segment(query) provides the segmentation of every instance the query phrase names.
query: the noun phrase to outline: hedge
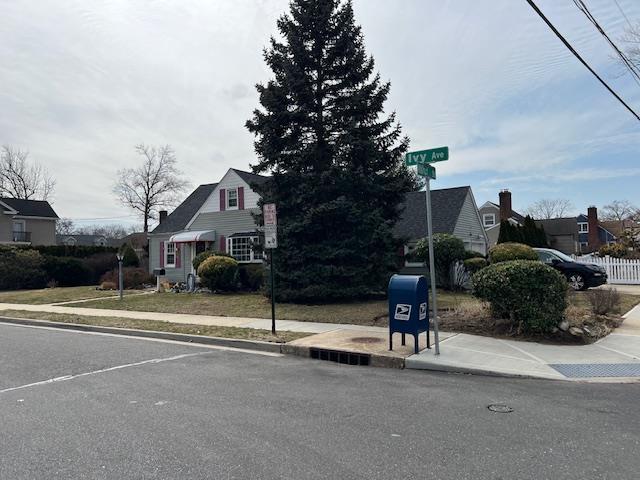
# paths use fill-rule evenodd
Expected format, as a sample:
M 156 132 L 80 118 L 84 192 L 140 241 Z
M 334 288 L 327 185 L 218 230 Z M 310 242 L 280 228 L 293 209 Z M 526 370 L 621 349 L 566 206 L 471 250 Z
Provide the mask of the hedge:
M 511 320 L 517 332 L 530 332 L 541 333 L 548 332 L 559 324 L 563 319 L 566 306 L 567 283 L 565 278 L 556 270 L 538 261 L 517 260 L 492 264 L 473 275 L 472 279 L 474 295 L 490 304 L 493 315 L 499 318 Z
M 537 254 L 533 248 L 525 244 L 508 242 L 498 244 L 489 250 L 489 260 L 491 264 L 501 262 L 517 260 L 538 260 L 539 258 Z
M 49 245 L 45 246 L 36 246 L 28 247 L 26 248 L 36 250 L 44 255 L 62 257 L 86 258 L 99 253 L 110 253 L 115 255 L 118 251 L 118 247 L 84 246 Z
M 0 250 L 0 290 L 13 290 L 33 288 L 43 288 L 47 282 L 47 277 L 43 267 L 44 260 L 40 253 L 34 250 L 8 247 L 2 247 Z
M 56 285 L 64 287 L 75 286 L 88 285 L 92 283 L 92 270 L 81 260 L 76 258 L 68 257 L 44 256 L 43 268 L 49 281 L 54 281 Z

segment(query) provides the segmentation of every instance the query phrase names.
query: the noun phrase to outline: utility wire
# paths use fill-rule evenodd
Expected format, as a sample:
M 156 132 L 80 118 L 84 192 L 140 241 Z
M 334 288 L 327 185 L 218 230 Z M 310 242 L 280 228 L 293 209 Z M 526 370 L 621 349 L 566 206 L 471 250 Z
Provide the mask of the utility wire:
M 533 0 L 526 0 L 533 10 L 537 13 L 553 32 L 571 52 L 601 83 L 638 121 L 640 121 L 640 116 L 599 76 L 579 54 L 562 35 L 540 10 Z
M 607 34 L 597 21 L 586 5 L 583 0 L 573 0 L 577 8 L 582 12 L 609 44 L 616 53 L 632 76 L 636 83 L 640 86 L 640 71 L 636 65 L 627 57 L 625 53 L 620 50 Z

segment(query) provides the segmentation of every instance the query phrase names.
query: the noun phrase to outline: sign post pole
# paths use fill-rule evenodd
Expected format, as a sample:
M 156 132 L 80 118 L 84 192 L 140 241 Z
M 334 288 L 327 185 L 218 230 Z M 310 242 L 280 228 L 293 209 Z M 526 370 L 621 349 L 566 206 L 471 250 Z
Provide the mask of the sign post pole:
M 429 262 L 430 280 L 432 295 L 433 323 L 434 330 L 435 354 L 439 356 L 439 337 L 437 298 L 435 272 L 435 260 L 433 244 L 432 214 L 431 209 L 430 184 L 430 179 L 427 175 L 425 178 L 426 184 L 426 205 L 427 227 L 427 231 L 429 255 Z
M 264 248 L 270 250 L 270 261 L 271 305 L 272 326 L 271 330 L 273 335 L 276 334 L 275 311 L 275 274 L 274 251 L 277 247 L 277 222 L 276 205 L 272 203 L 263 205 L 263 214 L 265 239 Z
M 271 286 L 271 313 L 272 319 L 271 330 L 273 335 L 276 335 L 275 310 L 275 300 L 274 271 L 275 267 L 274 260 L 274 253 L 275 249 L 271 248 L 270 251 L 270 276 L 271 282 L 270 280 Z

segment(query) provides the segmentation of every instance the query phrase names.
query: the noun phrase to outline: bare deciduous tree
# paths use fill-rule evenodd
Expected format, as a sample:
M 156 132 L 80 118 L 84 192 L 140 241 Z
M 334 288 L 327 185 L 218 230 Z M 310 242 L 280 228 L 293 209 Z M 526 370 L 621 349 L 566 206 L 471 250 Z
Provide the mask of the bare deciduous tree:
M 640 21 L 634 25 L 632 25 L 625 29 L 625 34 L 620 39 L 624 45 L 623 49 L 625 54 L 629 61 L 635 69 L 640 69 Z
M 527 208 L 526 213 L 536 220 L 548 219 L 564 217 L 574 208 L 571 202 L 566 199 L 541 199 Z
M 55 181 L 45 168 L 37 163 L 29 161 L 28 152 L 20 150 L 8 145 L 4 145 L 0 153 L 0 196 L 4 196 L 21 199 L 48 200 L 52 196 L 55 185 Z
M 181 173 L 176 167 L 175 153 L 170 145 L 155 147 L 140 144 L 135 147 L 136 152 L 143 157 L 142 165 L 138 167 L 119 170 L 117 174 L 118 178 L 113 190 L 115 195 L 122 204 L 138 212 L 143 220 L 143 232 L 148 232 L 149 220 L 155 218 L 158 209 L 174 207 L 178 202 L 182 193 L 188 185 L 187 181 L 181 177 Z
M 638 215 L 639 209 L 627 200 L 616 200 L 604 206 L 602 210 L 602 219 L 607 220 L 622 222 Z
M 73 220 L 69 218 L 59 218 L 56 222 L 56 234 L 63 235 L 69 235 L 75 233 L 75 226 Z

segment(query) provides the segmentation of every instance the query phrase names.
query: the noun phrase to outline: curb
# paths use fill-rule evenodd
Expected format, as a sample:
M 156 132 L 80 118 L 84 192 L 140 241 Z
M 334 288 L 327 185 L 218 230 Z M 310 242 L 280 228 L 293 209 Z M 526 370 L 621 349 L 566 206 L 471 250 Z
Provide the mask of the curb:
M 195 343 L 241 349 L 262 351 L 274 353 L 282 353 L 281 348 L 282 344 L 252 340 L 246 340 L 229 338 L 184 334 L 167 332 L 99 326 L 72 323 L 54 322 L 50 321 L 8 317 L 0 316 L 0 323 L 4 323 L 55 328 L 65 330 L 71 330 L 100 333 L 105 333 L 125 336 L 151 338 L 183 342 L 186 343 Z
M 310 358 L 312 347 L 259 341 L 185 334 L 157 331 L 79 324 L 0 316 L 0 323 L 54 328 L 58 329 L 111 334 L 125 336 L 149 338 L 227 347 L 241 349 L 262 351 Z M 371 354 L 370 359 L 372 367 L 401 369 L 405 368 L 405 358 Z
M 419 371 L 421 370 L 468 375 L 470 375 L 503 378 L 526 379 L 560 381 L 565 381 L 570 379 L 555 377 L 551 377 L 522 374 L 487 370 L 477 368 L 435 364 L 421 363 L 418 365 L 414 362 L 410 360 L 405 363 L 405 369 Z

